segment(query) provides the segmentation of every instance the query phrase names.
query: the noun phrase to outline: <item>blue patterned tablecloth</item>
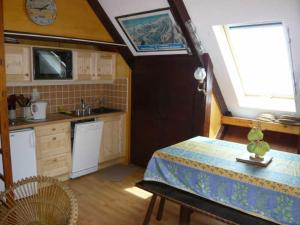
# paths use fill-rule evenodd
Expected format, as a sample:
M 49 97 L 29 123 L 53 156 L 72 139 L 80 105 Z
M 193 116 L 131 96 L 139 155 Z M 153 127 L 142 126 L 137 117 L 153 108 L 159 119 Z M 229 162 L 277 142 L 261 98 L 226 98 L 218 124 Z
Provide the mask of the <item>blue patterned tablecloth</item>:
M 155 152 L 150 161 L 144 176 L 144 180 L 164 183 L 225 205 L 262 218 L 281 224 L 300 225 L 300 155 L 272 150 L 266 154 L 273 157 L 273 161 L 268 167 L 264 168 L 246 164 L 236 161 L 236 157 L 243 155 L 246 151 L 246 145 L 200 137 L 196 137 Z

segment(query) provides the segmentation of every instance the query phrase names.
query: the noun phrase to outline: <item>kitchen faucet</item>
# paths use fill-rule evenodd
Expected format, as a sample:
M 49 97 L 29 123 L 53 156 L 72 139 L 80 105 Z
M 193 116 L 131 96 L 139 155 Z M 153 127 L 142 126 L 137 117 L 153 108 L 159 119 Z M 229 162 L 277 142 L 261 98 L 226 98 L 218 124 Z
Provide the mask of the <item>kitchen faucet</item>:
M 84 112 L 86 108 L 86 104 L 83 99 L 81 99 L 81 103 L 80 107 L 83 112 Z
M 84 101 L 85 100 L 81 99 L 81 106 L 80 104 L 81 113 L 84 115 L 87 110 L 87 114 L 90 115 L 91 113 L 91 106 L 87 105 Z

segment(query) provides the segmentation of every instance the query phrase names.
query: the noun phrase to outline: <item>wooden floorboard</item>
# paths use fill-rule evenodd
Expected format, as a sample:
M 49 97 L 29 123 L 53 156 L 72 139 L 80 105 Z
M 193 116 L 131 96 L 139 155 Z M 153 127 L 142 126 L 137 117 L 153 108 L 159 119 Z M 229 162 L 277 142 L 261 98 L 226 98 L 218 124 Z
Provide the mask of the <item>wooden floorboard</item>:
M 145 214 L 151 197 L 144 199 L 136 196 L 126 191 L 125 189 L 134 187 L 136 182 L 142 179 L 143 173 L 143 169 L 138 169 L 135 173 L 120 182 L 112 182 L 104 180 L 97 175 L 96 173 L 73 180 L 67 182 L 76 195 L 79 205 L 79 219 L 77 225 L 142 225 Z M 179 218 L 179 206 L 167 201 L 162 221 L 156 221 L 155 217 L 158 209 L 158 201 L 151 219 L 150 225 L 177 225 Z M 225 224 L 198 213 L 193 213 L 191 225 L 223 225 Z

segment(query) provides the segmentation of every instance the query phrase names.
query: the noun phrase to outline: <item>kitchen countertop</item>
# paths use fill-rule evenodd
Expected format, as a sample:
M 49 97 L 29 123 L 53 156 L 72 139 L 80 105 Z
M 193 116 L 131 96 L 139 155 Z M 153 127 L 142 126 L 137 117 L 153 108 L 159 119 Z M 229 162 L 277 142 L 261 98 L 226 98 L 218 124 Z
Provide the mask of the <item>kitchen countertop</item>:
M 93 115 L 85 116 L 78 116 L 78 117 L 70 115 L 58 113 L 52 113 L 47 115 L 47 119 L 42 121 L 31 121 L 33 120 L 28 121 L 22 118 L 18 118 L 14 121 L 14 125 L 10 125 L 12 124 L 10 122 L 9 130 L 14 130 L 21 129 L 30 128 L 38 126 L 47 125 L 59 122 L 70 122 L 80 120 L 96 118 L 107 117 L 115 115 L 120 115 L 126 113 L 124 112 L 112 112 L 110 113 L 105 113 Z

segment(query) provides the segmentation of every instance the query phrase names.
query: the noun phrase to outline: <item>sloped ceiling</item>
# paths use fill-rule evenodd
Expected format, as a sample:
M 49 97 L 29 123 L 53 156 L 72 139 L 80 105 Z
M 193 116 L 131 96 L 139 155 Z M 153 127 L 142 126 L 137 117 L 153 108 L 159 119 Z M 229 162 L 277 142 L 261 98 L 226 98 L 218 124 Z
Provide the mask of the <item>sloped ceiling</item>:
M 299 85 L 300 69 L 300 0 L 207 0 L 183 0 L 190 16 L 197 29 L 197 32 L 203 44 L 205 49 L 210 55 L 213 62 L 215 74 L 228 108 L 235 116 L 248 117 L 255 117 L 256 115 L 265 111 L 249 108 L 243 108 L 238 105 L 238 101 L 236 96 L 226 68 L 213 31 L 212 26 L 217 25 L 245 23 L 252 23 L 276 21 L 282 21 L 289 27 L 290 35 L 292 40 L 291 47 L 293 58 L 294 73 L 298 83 L 296 100 L 297 104 L 297 113 L 300 117 L 300 89 Z M 101 5 L 106 12 L 119 33 L 120 33 L 127 45 L 131 48 L 126 37 L 114 17 L 169 7 L 167 0 L 125 0 L 98 0 Z M 281 114 L 285 112 L 271 112 L 277 114 Z
M 126 15 L 142 12 L 165 8 L 169 7 L 167 0 L 127 0 L 126 1 L 122 0 L 98 0 L 101 5 L 109 17 L 111 21 L 119 33 L 122 37 L 125 43 L 127 44 L 131 51 L 135 56 L 144 55 L 143 53 L 136 53 L 132 47 L 118 23 L 116 19 L 116 17 Z M 182 52 L 180 52 L 172 51 L 172 53 L 168 52 L 160 52 L 160 54 L 182 54 Z M 147 53 L 147 55 L 157 55 L 157 53 Z
M 300 0 L 294 0 L 225 0 L 183 0 L 191 18 L 196 27 L 197 31 L 206 51 L 210 54 L 214 65 L 214 71 L 229 110 L 236 116 L 254 117 L 259 113 L 264 112 L 260 110 L 239 107 L 237 97 L 236 97 L 226 68 L 213 31 L 212 26 L 217 25 L 264 22 L 277 21 L 281 21 L 288 26 L 292 42 L 291 47 L 293 58 L 294 73 L 298 80 L 297 81 L 298 85 L 297 89 L 298 94 L 296 98 L 297 106 L 297 114 L 300 115 L 300 95 L 299 91 L 300 63 Z M 277 114 L 283 113 L 285 112 L 277 112 Z

